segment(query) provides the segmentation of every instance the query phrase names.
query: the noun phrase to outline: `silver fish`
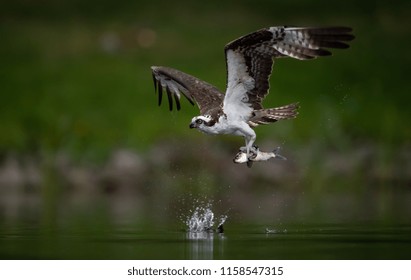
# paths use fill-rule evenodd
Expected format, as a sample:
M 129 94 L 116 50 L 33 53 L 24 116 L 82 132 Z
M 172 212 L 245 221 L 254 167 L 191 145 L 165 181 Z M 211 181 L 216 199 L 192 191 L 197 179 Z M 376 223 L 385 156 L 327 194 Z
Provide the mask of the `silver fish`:
M 254 150 L 256 151 L 251 153 L 251 156 L 248 160 L 246 151 L 245 151 L 241 147 L 239 151 L 236 155 L 234 159 L 233 158 L 234 163 L 247 163 L 247 164 L 250 168 L 252 164 L 252 162 L 259 161 L 266 161 L 272 158 L 278 158 L 284 160 L 286 160 L 286 158 L 278 153 L 280 149 L 280 147 L 279 147 L 270 152 L 265 152 L 261 151 L 257 148 Z

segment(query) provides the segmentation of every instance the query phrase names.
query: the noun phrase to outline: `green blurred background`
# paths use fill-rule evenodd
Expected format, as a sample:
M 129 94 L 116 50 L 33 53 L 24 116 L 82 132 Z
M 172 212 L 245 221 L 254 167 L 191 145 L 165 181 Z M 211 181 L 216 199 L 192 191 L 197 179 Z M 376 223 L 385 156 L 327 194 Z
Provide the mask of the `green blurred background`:
M 411 32 L 410 18 L 411 1 L 339 1 L 273 0 L 199 1 L 16 0 L 0 2 L 0 215 L 2 227 L 29 224 L 61 227 L 73 225 L 92 228 L 124 222 L 149 226 L 164 224 L 183 229 L 182 217 L 199 201 L 211 201 L 217 212 L 229 214 L 229 221 L 243 223 L 253 222 L 267 224 L 317 222 L 335 223 L 346 222 L 408 223 L 411 216 L 411 121 L 409 77 Z M 181 112 L 169 112 L 167 106 L 158 107 L 150 71 L 150 65 L 162 65 L 177 68 L 224 89 L 226 74 L 223 47 L 230 41 L 257 29 L 274 25 L 319 26 L 351 26 L 356 37 L 348 50 L 334 52 L 334 56 L 306 62 L 284 59 L 276 61 L 271 81 L 271 93 L 263 103 L 268 107 L 300 102 L 300 114 L 297 119 L 257 128 L 257 143 L 264 151 L 280 146 L 288 160 L 255 164 L 252 169 L 233 164 L 232 159 L 244 139 L 232 136 L 210 137 L 188 129 L 188 123 L 199 110 L 183 100 Z

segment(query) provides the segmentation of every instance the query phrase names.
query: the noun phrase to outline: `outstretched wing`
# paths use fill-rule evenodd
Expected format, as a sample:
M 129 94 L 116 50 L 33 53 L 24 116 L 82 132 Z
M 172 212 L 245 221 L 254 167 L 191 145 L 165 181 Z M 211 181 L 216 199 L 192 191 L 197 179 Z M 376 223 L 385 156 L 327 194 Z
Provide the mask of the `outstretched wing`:
M 226 45 L 225 49 L 227 68 L 227 89 L 224 101 L 224 112 L 234 118 L 238 118 L 248 120 L 254 110 L 261 110 L 263 107 L 261 103 L 269 91 L 269 78 L 272 70 L 273 58 L 290 57 L 302 60 L 312 59 L 321 56 L 326 56 L 332 53 L 325 48 L 337 48 L 342 49 L 350 47 L 346 42 L 351 40 L 355 37 L 350 34 L 352 28 L 341 27 L 321 28 L 299 27 L 269 27 L 244 36 Z
M 180 102 L 181 94 L 183 94 L 192 105 L 197 104 L 201 114 L 205 114 L 214 108 L 222 106 L 224 95 L 218 89 L 211 85 L 192 76 L 172 68 L 157 66 L 151 66 L 156 93 L 158 90 L 158 103 L 160 106 L 162 102 L 163 90 L 167 93 L 169 108 L 172 112 L 174 101 L 176 104 L 177 110 L 180 110 Z

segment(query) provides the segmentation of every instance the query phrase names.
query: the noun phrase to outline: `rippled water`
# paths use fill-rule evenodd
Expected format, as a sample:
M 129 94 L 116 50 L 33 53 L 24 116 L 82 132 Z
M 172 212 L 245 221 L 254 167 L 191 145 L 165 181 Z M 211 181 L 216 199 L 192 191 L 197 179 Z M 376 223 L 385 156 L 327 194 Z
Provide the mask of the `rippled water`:
M 224 233 L 205 231 L 200 232 L 159 230 L 144 230 L 131 226 L 113 229 L 90 231 L 63 229 L 48 230 L 37 228 L 14 228 L 7 231 L 3 230 L 0 236 L 0 255 L 2 259 L 411 259 L 411 227 L 407 226 L 311 225 L 288 226 L 267 232 L 265 225 L 258 225 L 236 226 L 227 224 Z
M 113 199 L 106 201 L 104 197 L 93 204 L 69 204 L 66 196 L 60 201 L 67 204 L 38 204 L 31 205 L 29 199 L 25 201 L 12 218 L 11 214 L 0 220 L 0 259 L 411 259 L 411 225 L 406 219 L 407 213 L 401 210 L 409 208 L 399 207 L 396 211 L 389 212 L 395 219 L 367 222 L 356 222 L 350 208 L 332 207 L 319 209 L 334 209 L 336 212 L 317 211 L 315 217 L 319 221 L 322 213 L 329 214 L 328 220 L 337 222 L 313 223 L 293 209 L 290 204 L 261 204 L 260 212 L 255 210 L 263 199 L 253 200 L 248 196 L 247 204 L 239 205 L 205 199 L 194 199 L 178 200 L 174 209 L 155 202 L 146 202 L 150 207 L 145 208 L 134 198 L 130 199 L 131 205 L 139 208 L 126 208 L 127 197 L 121 196 L 118 201 Z M 300 199 L 296 205 L 303 206 L 303 214 L 319 204 Z M 360 214 L 371 208 L 369 204 L 364 204 L 363 211 L 356 211 Z M 254 211 L 248 219 L 244 218 L 254 206 Z M 278 217 L 282 213 L 293 215 L 286 217 Z M 121 212 L 111 212 L 107 209 L 124 210 Z M 402 196 L 404 201 L 409 201 L 407 196 Z M 125 219 L 130 212 L 135 214 Z M 323 199 L 328 202 L 335 200 Z

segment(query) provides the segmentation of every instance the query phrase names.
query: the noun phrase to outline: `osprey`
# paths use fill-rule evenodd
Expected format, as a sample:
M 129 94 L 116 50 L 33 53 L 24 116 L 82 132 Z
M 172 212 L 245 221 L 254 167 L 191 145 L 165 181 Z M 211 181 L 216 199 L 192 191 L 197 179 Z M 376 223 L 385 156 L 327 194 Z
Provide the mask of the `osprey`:
M 180 99 L 183 94 L 192 105 L 196 103 L 200 111 L 200 115 L 193 118 L 189 126 L 208 134 L 230 134 L 245 137 L 245 150 L 251 166 L 252 156 L 259 152 L 253 146 L 257 136 L 253 128 L 259 125 L 273 123 L 280 120 L 296 118 L 299 103 L 295 103 L 275 108 L 263 108 L 262 101 L 269 93 L 269 79 L 275 58 L 289 57 L 301 60 L 306 60 L 331 55 L 327 48 L 344 49 L 350 47 L 345 43 L 354 39 L 351 28 L 343 27 L 316 28 L 306 27 L 289 27 L 281 26 L 262 29 L 239 38 L 225 45 L 225 52 L 227 71 L 227 88 L 225 94 L 212 85 L 173 68 L 158 66 L 151 66 L 154 82 L 155 90 L 158 94 L 158 105 L 162 103 L 163 90 L 167 93 L 169 109 L 173 110 L 174 100 L 178 111 L 180 108 Z

